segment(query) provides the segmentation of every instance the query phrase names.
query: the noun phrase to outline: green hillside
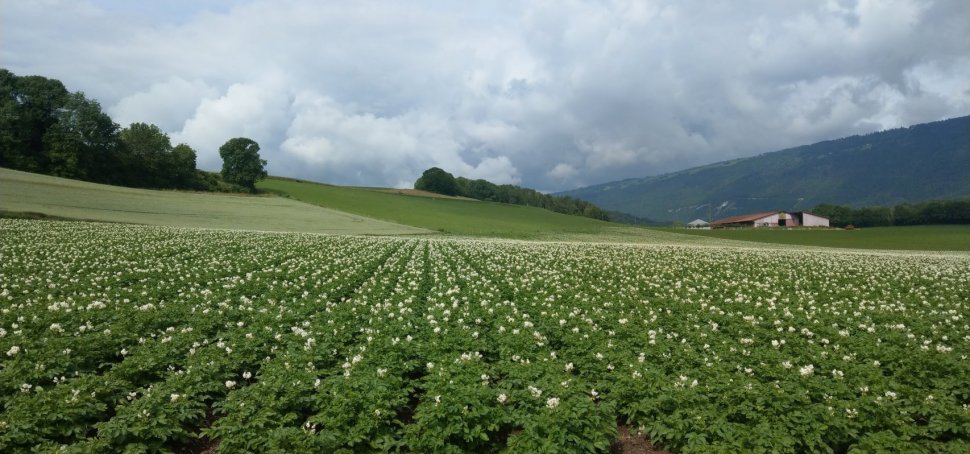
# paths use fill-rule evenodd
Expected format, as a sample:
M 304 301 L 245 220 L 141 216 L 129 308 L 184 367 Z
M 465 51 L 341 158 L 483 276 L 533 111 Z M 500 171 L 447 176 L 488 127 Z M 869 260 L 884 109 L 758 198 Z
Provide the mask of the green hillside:
M 79 181 L 0 168 L 0 211 L 10 215 L 22 215 L 26 213 L 53 217 L 114 222 L 201 228 L 349 234 L 416 234 L 430 232 L 418 228 L 386 222 L 319 207 L 279 197 L 254 196 L 134 189 Z
M 304 202 L 359 215 L 451 234 L 516 238 L 545 238 L 561 234 L 594 234 L 617 228 L 616 224 L 575 216 L 565 215 L 538 208 L 489 202 L 423 197 L 391 192 L 385 190 L 344 187 L 280 178 L 271 177 L 257 184 L 257 188 L 286 196 Z
M 672 243 L 710 244 L 710 239 L 627 226 L 560 214 L 537 208 L 486 202 L 430 197 L 426 194 L 411 195 L 409 191 L 344 187 L 272 177 L 258 184 L 261 189 L 279 194 L 285 197 L 138 189 L 106 185 L 0 168 L 0 217 L 50 218 L 200 228 L 341 234 L 403 235 L 443 233 L 487 237 L 609 242 Z
M 607 183 L 560 193 L 589 201 L 607 210 L 614 210 L 661 221 L 688 221 L 698 218 L 721 218 L 739 214 L 778 210 L 808 210 L 821 203 L 855 206 L 875 206 L 970 196 L 970 116 L 818 143 L 752 157 L 723 162 L 658 176 Z
M 437 198 L 381 189 L 351 188 L 271 177 L 258 185 L 263 189 L 289 197 L 239 195 L 134 189 L 78 181 L 0 168 L 0 216 L 58 218 L 198 228 L 345 234 L 395 235 L 443 233 L 487 237 L 597 242 L 754 246 L 751 242 L 855 248 L 946 250 L 970 250 L 968 226 L 860 229 L 856 231 L 697 231 L 645 228 L 609 223 L 576 216 L 567 216 L 536 208 L 487 202 Z

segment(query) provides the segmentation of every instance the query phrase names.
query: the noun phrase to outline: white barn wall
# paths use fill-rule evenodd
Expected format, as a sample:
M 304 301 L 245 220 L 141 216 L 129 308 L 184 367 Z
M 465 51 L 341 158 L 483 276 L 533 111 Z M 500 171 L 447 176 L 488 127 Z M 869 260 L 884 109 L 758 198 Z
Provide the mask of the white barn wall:
M 777 226 L 779 219 L 779 213 L 774 213 L 776 214 L 771 215 L 761 218 L 754 220 L 754 227 L 764 227 Z
M 803 213 L 802 225 L 808 227 L 829 227 L 830 225 L 828 219 L 808 213 Z
M 784 227 L 830 227 L 829 219 L 809 213 L 803 212 L 775 212 L 756 219 L 752 219 L 752 215 L 745 215 L 718 220 L 711 224 L 713 228 L 723 227 L 738 227 L 745 226 L 758 228 L 761 227 L 780 227 L 781 222 L 784 222 Z
M 779 218 L 778 225 L 782 225 L 781 224 L 783 220 L 785 222 L 784 227 L 795 227 L 799 226 L 798 218 L 790 213 L 786 212 L 779 213 Z

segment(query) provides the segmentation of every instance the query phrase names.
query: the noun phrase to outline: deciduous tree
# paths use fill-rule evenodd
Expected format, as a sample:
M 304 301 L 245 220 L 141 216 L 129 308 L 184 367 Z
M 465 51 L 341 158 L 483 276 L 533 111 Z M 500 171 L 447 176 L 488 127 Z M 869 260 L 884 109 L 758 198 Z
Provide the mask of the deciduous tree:
M 170 176 L 166 173 L 169 167 L 168 162 L 172 148 L 169 137 L 157 125 L 141 123 L 134 123 L 120 132 L 121 141 L 125 145 L 129 160 L 129 174 L 133 180 L 130 184 L 137 186 L 158 188 L 165 187 L 171 187 Z
M 48 129 L 57 122 L 57 110 L 62 107 L 69 93 L 60 81 L 39 76 L 27 76 L 19 77 L 4 69 L 0 69 L 0 166 L 10 167 L 35 172 L 48 172 L 49 162 L 44 147 L 44 135 Z
M 239 185 L 255 193 L 255 183 L 268 175 L 265 169 L 267 162 L 261 159 L 258 153 L 260 149 L 259 144 L 250 139 L 241 137 L 230 139 L 218 150 L 223 160 L 222 176 L 225 181 Z
M 53 175 L 109 183 L 114 183 L 123 179 L 118 174 L 122 171 L 118 149 L 119 144 L 118 133 L 119 127 L 108 115 L 103 112 L 99 103 L 86 98 L 83 93 L 77 92 L 66 96 L 63 107 L 55 112 L 56 122 L 47 129 L 43 137 L 44 146 L 49 164 L 49 172 Z
M 459 187 L 453 175 L 437 167 L 432 167 L 425 171 L 418 179 L 413 188 L 441 194 L 454 196 L 459 194 Z
M 178 187 L 187 188 L 194 188 L 198 186 L 196 165 L 197 161 L 197 152 L 187 144 L 182 143 L 174 147 L 171 153 L 170 161 L 171 175 L 173 181 Z

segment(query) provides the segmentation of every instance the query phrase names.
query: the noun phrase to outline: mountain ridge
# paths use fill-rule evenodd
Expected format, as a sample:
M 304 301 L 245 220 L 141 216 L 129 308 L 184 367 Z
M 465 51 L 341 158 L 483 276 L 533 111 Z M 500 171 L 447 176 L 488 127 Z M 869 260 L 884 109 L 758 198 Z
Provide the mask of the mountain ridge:
M 859 207 L 970 196 L 970 115 L 940 121 L 823 141 L 743 158 L 732 159 L 653 176 L 619 180 L 557 193 L 586 200 L 606 209 L 662 221 L 687 221 L 697 218 L 721 217 L 770 210 L 809 210 L 822 202 Z

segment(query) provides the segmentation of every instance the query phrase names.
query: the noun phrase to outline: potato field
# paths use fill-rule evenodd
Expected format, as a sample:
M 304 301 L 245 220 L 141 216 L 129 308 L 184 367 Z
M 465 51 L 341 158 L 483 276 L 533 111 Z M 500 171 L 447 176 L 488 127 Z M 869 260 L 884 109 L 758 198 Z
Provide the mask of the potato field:
M 123 225 L 0 219 L 0 452 L 608 452 L 622 425 L 673 452 L 723 452 L 970 451 L 970 256 L 963 254 L 917 254 L 669 245 L 626 245 L 242 232 Z

